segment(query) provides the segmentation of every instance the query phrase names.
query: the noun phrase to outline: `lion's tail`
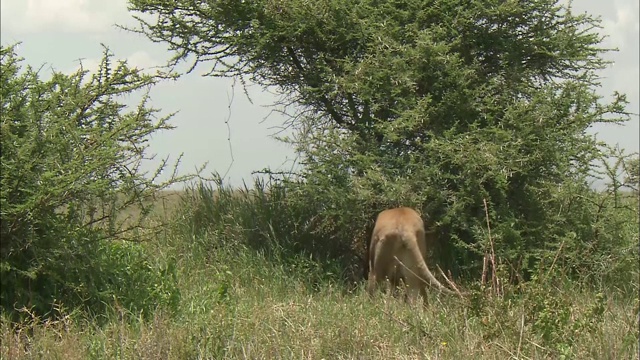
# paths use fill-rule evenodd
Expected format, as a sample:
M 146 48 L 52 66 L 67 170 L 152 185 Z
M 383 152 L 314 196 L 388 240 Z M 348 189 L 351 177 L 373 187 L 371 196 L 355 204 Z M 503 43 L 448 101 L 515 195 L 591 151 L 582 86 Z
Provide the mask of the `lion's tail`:
M 416 243 L 415 239 L 407 238 L 405 234 L 403 237 L 403 244 L 407 249 L 407 253 L 410 258 L 409 260 L 412 264 L 416 264 L 414 268 L 409 268 L 410 271 L 415 271 L 415 275 L 419 277 L 425 282 L 429 283 L 443 292 L 450 294 L 455 294 L 454 292 L 446 287 L 436 279 L 432 272 L 429 269 Z

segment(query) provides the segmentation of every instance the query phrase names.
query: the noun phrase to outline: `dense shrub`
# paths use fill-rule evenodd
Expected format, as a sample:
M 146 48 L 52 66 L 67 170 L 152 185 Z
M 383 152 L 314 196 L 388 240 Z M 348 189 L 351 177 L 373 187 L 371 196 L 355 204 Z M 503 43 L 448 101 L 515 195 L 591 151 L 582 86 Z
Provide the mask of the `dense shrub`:
M 123 97 L 145 89 L 157 82 L 159 77 L 145 75 L 121 62 L 112 65 L 112 55 L 106 50 L 97 72 L 89 76 L 89 72 L 82 69 L 70 75 L 53 72 L 49 80 L 42 80 L 39 73 L 30 67 L 22 68 L 13 46 L 1 48 L 1 190 L 0 303 L 3 313 L 25 308 L 37 315 L 50 314 L 55 303 L 62 303 L 67 307 L 78 307 L 99 312 L 115 300 L 135 311 L 148 311 L 158 304 L 172 302 L 176 292 L 170 275 L 160 273 L 162 266 L 149 261 L 142 244 L 126 242 L 143 240 L 151 230 L 146 220 L 151 208 L 150 201 L 157 192 L 178 178 L 155 186 L 153 179 L 140 171 L 140 163 L 149 157 L 145 154 L 147 137 L 155 131 L 170 128 L 165 117 L 154 121 L 156 110 L 148 107 L 146 93 L 137 108 L 130 110 L 122 103 Z

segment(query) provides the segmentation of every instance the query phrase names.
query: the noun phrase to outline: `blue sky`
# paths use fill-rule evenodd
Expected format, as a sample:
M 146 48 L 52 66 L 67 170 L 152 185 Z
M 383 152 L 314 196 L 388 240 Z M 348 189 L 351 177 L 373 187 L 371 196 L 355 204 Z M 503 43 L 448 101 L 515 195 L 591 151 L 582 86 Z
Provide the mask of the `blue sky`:
M 268 107 L 276 98 L 256 85 L 248 88 L 252 103 L 247 99 L 239 85 L 234 88 L 232 79 L 201 77 L 208 70 L 203 67 L 173 82 L 163 82 L 151 91 L 152 105 L 162 109 L 164 114 L 180 111 L 170 122 L 178 128 L 154 136 L 151 143 L 151 152 L 174 159 L 181 153 L 185 153 L 180 172 L 189 172 L 208 161 L 207 170 L 227 174 L 227 181 L 238 186 L 244 178 L 250 184 L 251 172 L 267 167 L 282 171 L 292 167 L 294 154 L 292 149 L 271 137 L 285 119 L 281 114 L 271 113 Z M 51 68 L 68 73 L 77 70 L 81 58 L 85 68 L 95 68 L 102 55 L 102 43 L 109 47 L 116 58 L 127 59 L 130 65 L 145 68 L 161 65 L 170 55 L 163 44 L 154 44 L 141 35 L 130 33 L 115 27 L 115 23 L 127 25 L 135 24 L 127 10 L 127 0 L 1 0 L 0 22 L 1 43 L 5 45 L 22 42 L 17 53 L 26 59 L 26 63 L 37 67 L 46 63 L 43 76 Z M 614 61 L 614 65 L 603 71 L 602 87 L 598 92 L 607 98 L 615 90 L 626 93 L 630 102 L 629 111 L 639 114 L 639 0 L 577 0 L 573 2 L 574 11 L 585 11 L 602 17 L 603 33 L 609 36 L 604 46 L 617 47 L 620 51 L 606 55 L 608 59 Z M 635 117 L 626 126 L 600 125 L 590 130 L 600 139 L 611 144 L 616 144 L 630 152 L 639 151 L 639 119 Z

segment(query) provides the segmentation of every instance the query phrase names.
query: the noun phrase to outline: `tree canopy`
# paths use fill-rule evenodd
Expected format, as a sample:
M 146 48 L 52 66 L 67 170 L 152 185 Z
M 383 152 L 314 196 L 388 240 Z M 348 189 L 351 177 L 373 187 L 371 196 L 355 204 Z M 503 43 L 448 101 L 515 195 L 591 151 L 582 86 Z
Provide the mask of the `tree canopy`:
M 420 208 L 448 240 L 450 259 L 468 269 L 480 269 L 479 257 L 487 248 L 486 228 L 491 224 L 495 242 L 513 269 L 530 268 L 530 260 L 541 260 L 541 251 L 552 250 L 569 237 L 578 246 L 594 237 L 592 225 L 587 223 L 575 195 L 589 193 L 587 181 L 592 162 L 601 155 L 596 139 L 585 132 L 595 123 L 627 121 L 625 96 L 616 92 L 608 103 L 595 93 L 599 83 L 598 72 L 608 64 L 601 56 L 610 49 L 602 48 L 599 20 L 588 14 L 576 14 L 561 1 L 447 0 L 249 0 L 243 1 L 129 0 L 131 10 L 138 13 L 140 27 L 135 29 L 154 41 L 167 44 L 174 55 L 169 66 L 184 61 L 209 65 L 209 76 L 230 76 L 280 90 L 282 105 L 294 105 L 298 111 L 288 122 L 297 130 L 291 141 L 302 156 L 302 183 L 290 184 L 326 218 L 319 224 L 343 239 L 353 235 L 353 229 L 385 206 L 404 204 Z

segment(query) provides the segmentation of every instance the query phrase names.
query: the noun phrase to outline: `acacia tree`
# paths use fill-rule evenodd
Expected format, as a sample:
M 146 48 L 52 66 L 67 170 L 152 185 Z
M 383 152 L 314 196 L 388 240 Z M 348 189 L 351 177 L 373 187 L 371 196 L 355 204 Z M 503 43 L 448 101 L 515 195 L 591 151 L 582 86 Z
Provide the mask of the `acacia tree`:
M 318 226 L 343 241 L 383 206 L 403 204 L 420 207 L 448 240 L 445 258 L 479 272 L 487 245 L 487 221 L 500 256 L 515 270 L 526 269 L 567 239 L 578 248 L 594 237 L 576 194 L 587 194 L 590 162 L 600 154 L 595 140 L 584 132 L 596 122 L 627 121 L 625 96 L 616 92 L 609 104 L 594 93 L 599 84 L 597 71 L 605 67 L 598 20 L 587 14 L 575 14 L 559 1 L 365 0 L 249 0 L 243 1 L 129 0 L 131 11 L 154 17 L 140 16 L 137 30 L 155 42 L 165 43 L 174 54 L 170 66 L 182 61 L 210 65 L 209 76 L 230 76 L 280 90 L 281 104 L 293 104 L 298 111 L 287 123 L 297 130 L 291 140 L 303 159 L 302 181 L 290 185 L 324 215 Z
M 147 75 L 121 61 L 114 62 L 107 48 L 95 74 L 82 68 L 70 75 L 54 71 L 49 80 L 43 80 L 40 73 L 29 66 L 23 67 L 14 46 L 0 48 L 1 71 L 0 90 L 1 127 L 0 146 L 1 162 L 0 221 L 0 311 L 16 316 L 21 309 L 37 315 L 55 315 L 55 307 L 61 305 L 68 309 L 80 308 L 95 313 L 103 311 L 116 299 L 124 307 L 136 314 L 140 311 L 151 314 L 158 304 L 176 306 L 178 293 L 170 273 L 154 268 L 138 243 L 158 228 L 146 221 L 153 205 L 152 199 L 162 190 L 189 177 L 172 175 L 167 181 L 158 181 L 158 176 L 166 166 L 166 160 L 150 175 L 141 170 L 141 164 L 153 157 L 147 152 L 150 134 L 171 128 L 168 117 L 155 118 L 159 110 L 149 106 L 146 92 L 136 107 L 130 108 L 123 103 L 123 98 L 150 89 L 162 76 Z

